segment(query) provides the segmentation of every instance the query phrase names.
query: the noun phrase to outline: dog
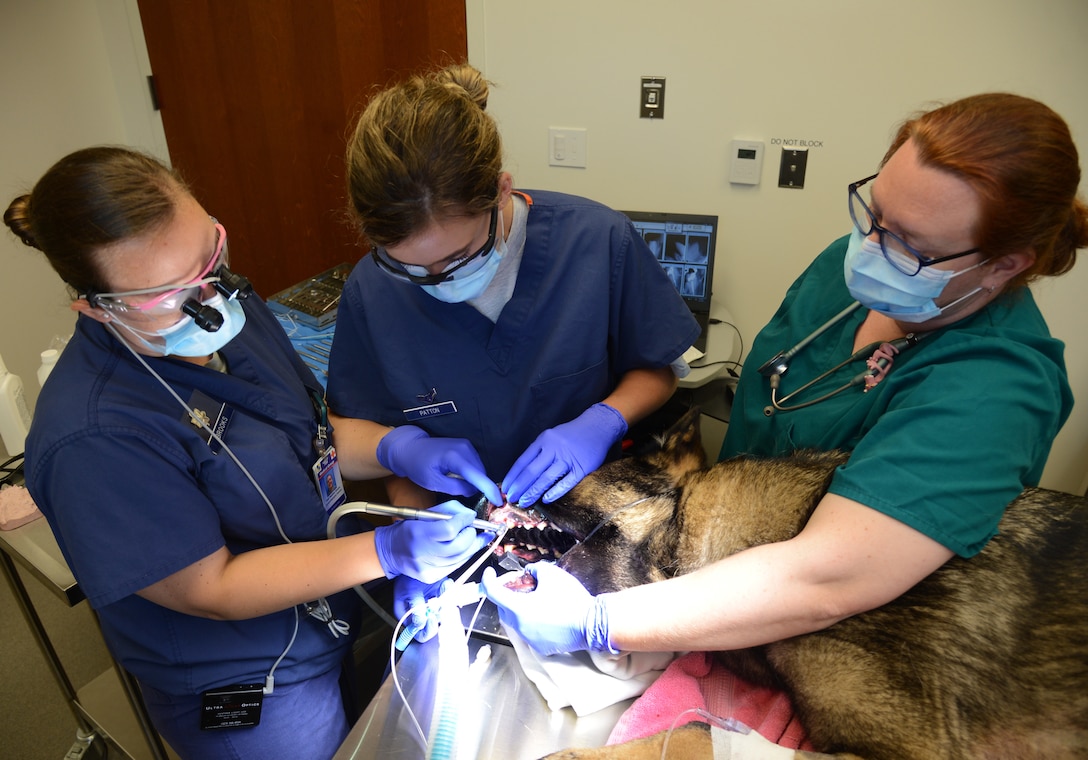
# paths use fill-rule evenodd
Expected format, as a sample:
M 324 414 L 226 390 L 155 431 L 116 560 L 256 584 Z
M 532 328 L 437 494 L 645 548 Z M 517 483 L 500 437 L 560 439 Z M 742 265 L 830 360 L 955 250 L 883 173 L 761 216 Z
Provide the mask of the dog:
M 1041 488 L 1029 488 L 1008 506 L 997 536 L 973 559 L 954 558 L 895 601 L 813 633 L 755 648 L 717 653 L 729 669 L 753 684 L 771 686 L 788 693 L 818 755 L 797 751 L 795 758 L 826 756 L 870 760 L 1088 758 L 1088 500 Z M 844 453 L 804 451 L 782 458 L 736 457 L 707 467 L 699 435 L 698 410 L 692 409 L 667 433 L 656 451 L 607 463 L 556 502 L 538 507 L 548 522 L 532 531 L 533 547 L 523 559 L 562 554 L 558 562 L 596 595 L 688 573 L 751 546 L 785 540 L 798 533 L 825 492 L 835 468 L 848 459 Z M 658 760 L 665 734 L 616 746 L 556 753 L 549 760 Z M 709 726 L 695 722 L 673 732 L 668 743 L 671 757 L 712 758 Z

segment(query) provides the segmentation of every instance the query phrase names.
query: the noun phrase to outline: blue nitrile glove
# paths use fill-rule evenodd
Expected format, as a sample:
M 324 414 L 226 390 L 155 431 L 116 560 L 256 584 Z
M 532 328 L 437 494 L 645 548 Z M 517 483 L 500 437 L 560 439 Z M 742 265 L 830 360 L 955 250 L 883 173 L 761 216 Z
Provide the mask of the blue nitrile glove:
M 415 610 L 404 623 L 405 630 L 411 632 L 411 638 L 421 642 L 427 641 L 438 632 L 438 615 L 427 609 L 425 605 L 427 601 L 441 595 L 452 581 L 446 577 L 435 583 L 429 584 L 420 582 L 409 576 L 403 575 L 397 577 L 394 582 L 394 615 L 398 621 L 410 610 Z M 398 637 L 398 645 L 402 638 Z
M 563 496 L 583 478 L 603 463 L 611 447 L 626 433 L 628 426 L 622 415 L 615 409 L 605 403 L 597 403 L 573 420 L 542 432 L 516 461 L 503 480 L 502 489 L 511 503 L 528 506 L 537 502 L 543 493 L 543 502 L 549 503 Z
M 375 547 L 379 561 L 388 578 L 406 574 L 426 584 L 435 583 L 460 566 L 488 542 L 470 525 L 476 517 L 476 513 L 453 500 L 434 506 L 430 511 L 453 515 L 447 520 L 404 519 L 375 529 Z
M 498 606 L 500 618 L 503 624 L 513 629 L 537 651 L 545 655 L 582 650 L 618 652 L 610 643 L 606 602 L 607 595 L 593 597 L 576 578 L 549 561 L 529 564 L 527 570 L 535 576 L 537 584 L 536 589 L 530 592 L 520 592 L 505 587 L 504 583 L 510 580 L 511 573 L 497 578 L 494 568 L 486 568 L 482 578 L 482 587 L 488 598 Z
M 441 493 L 470 497 L 481 492 L 492 504 L 501 505 L 504 501 L 498 487 L 487 475 L 479 455 L 468 440 L 459 438 L 432 438 L 422 429 L 408 424 L 395 428 L 383 436 L 377 447 L 377 459 L 382 466 L 399 476 L 408 478 L 424 488 Z

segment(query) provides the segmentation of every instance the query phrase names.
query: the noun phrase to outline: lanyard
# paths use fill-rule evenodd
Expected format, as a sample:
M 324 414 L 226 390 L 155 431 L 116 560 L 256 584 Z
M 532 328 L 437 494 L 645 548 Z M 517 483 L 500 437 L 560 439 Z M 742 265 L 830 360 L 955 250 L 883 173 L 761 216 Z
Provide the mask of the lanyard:
M 329 434 L 329 428 L 328 409 L 322 394 L 311 388 L 307 387 L 307 391 L 310 397 L 313 406 L 317 415 L 317 432 L 313 442 L 318 455 L 324 455 L 328 448 Z

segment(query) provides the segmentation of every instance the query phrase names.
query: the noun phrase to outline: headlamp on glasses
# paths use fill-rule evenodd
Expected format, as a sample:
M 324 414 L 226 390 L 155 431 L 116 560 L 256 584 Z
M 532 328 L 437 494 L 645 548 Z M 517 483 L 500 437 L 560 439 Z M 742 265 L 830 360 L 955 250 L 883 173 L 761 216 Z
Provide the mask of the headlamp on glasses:
M 88 302 L 107 311 L 122 320 L 129 314 L 142 314 L 150 318 L 160 318 L 179 312 L 192 318 L 200 328 L 210 332 L 216 332 L 223 324 L 223 317 L 217 309 L 202 303 L 200 296 L 206 285 L 212 285 L 224 298 L 241 300 L 248 297 L 252 291 L 252 285 L 246 277 L 231 272 L 227 267 L 229 256 L 225 229 L 214 217 L 210 217 L 216 227 L 217 240 L 213 255 L 199 276 L 193 281 L 150 288 L 110 293 L 87 293 Z M 149 295 L 155 296 L 139 303 L 131 303 L 123 299 Z

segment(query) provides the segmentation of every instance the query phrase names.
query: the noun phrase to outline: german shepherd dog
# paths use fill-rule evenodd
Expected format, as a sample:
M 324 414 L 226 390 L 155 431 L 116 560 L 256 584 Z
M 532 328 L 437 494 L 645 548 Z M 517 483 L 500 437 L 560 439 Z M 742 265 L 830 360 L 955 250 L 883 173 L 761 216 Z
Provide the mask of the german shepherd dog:
M 1008 506 L 997 535 L 977 557 L 952 559 L 897 600 L 819 631 L 755 648 L 717 653 L 729 669 L 751 682 L 784 690 L 790 697 L 815 749 L 842 758 L 881 760 L 1088 758 L 1088 500 L 1068 494 L 1030 487 Z M 848 458 L 842 453 L 804 452 L 785 458 L 761 459 L 738 457 L 707 467 L 699 436 L 697 410 L 691 410 L 665 435 L 658 451 L 605 464 L 556 503 L 541 506 L 548 524 L 579 542 L 558 560 L 595 595 L 684 574 L 754 545 L 785 540 L 799 532 L 827 488 L 834 469 Z M 664 733 L 646 739 L 594 750 L 568 750 L 551 758 L 660 758 Z M 673 732 L 668 744 L 671 757 L 712 758 L 711 741 L 707 724 L 694 723 Z M 548 530 L 533 530 L 535 547 L 549 546 Z M 815 756 L 798 750 L 796 758 Z

